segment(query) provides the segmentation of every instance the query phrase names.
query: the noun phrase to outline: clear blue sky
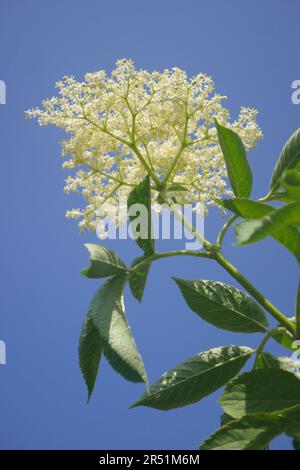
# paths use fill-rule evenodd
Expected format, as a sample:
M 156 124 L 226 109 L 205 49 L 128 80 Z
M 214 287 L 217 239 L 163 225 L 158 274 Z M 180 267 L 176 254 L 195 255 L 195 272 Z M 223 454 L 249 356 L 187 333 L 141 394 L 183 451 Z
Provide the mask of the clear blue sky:
M 66 209 L 73 207 L 75 199 L 64 195 L 59 144 L 63 134 L 55 128 L 38 128 L 35 122 L 24 121 L 23 112 L 54 93 L 53 82 L 70 73 L 80 79 L 85 72 L 104 68 L 111 71 L 117 58 L 132 57 L 139 68 L 160 69 L 177 66 L 193 74 L 201 71 L 213 76 L 219 93 L 228 95 L 230 111 L 236 116 L 240 104 L 260 109 L 259 121 L 266 137 L 250 155 L 255 177 L 255 196 L 261 196 L 267 191 L 270 175 L 284 141 L 299 125 L 300 107 L 291 103 L 291 82 L 299 78 L 299 25 L 300 5 L 298 0 L 207 1 L 199 0 L 129 1 L 73 0 L 1 0 L 0 33 L 0 79 L 7 83 L 7 105 L 0 106 L 1 204 L 0 250 L 1 254 L 0 338 L 7 343 L 7 366 L 0 366 L 0 449 L 51 449 L 192 449 L 218 426 L 220 409 L 216 402 L 217 394 L 195 405 L 168 412 L 140 408 L 128 411 L 128 406 L 142 393 L 142 386 L 126 382 L 103 362 L 92 400 L 86 405 L 86 391 L 77 363 L 77 342 L 83 318 L 92 294 L 99 281 L 85 279 L 78 273 L 87 263 L 87 254 L 83 246 L 86 241 L 98 242 L 94 234 L 79 235 L 76 225 L 64 219 Z M 231 281 L 227 275 L 211 262 L 203 260 L 170 259 L 153 266 L 142 306 L 126 293 L 127 314 L 152 382 L 160 374 L 192 354 L 222 344 L 256 345 L 261 337 L 225 333 L 206 324 L 186 307 L 170 276 Z M 254 247 L 232 247 L 233 235 L 228 238 L 226 254 L 265 294 L 287 314 L 293 314 L 298 269 L 294 260 L 282 247 L 269 239 Z M 113 241 L 106 243 L 128 262 L 140 252 L 133 241 Z M 207 234 L 212 237 L 220 223 L 216 211 L 206 222 Z M 289 439 L 283 437 L 274 441 L 273 448 L 290 449 Z M 271 346 L 275 353 L 284 353 L 276 346 Z

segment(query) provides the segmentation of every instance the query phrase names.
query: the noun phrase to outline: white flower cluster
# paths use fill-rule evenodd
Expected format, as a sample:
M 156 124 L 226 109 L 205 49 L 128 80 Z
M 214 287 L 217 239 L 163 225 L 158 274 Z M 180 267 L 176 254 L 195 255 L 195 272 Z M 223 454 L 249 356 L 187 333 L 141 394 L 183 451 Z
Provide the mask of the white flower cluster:
M 226 97 L 213 93 L 214 87 L 212 79 L 206 75 L 199 74 L 189 79 L 184 71 L 175 68 L 161 72 L 137 70 L 130 59 L 117 60 L 116 67 L 109 77 L 104 71 L 86 74 L 83 82 L 78 82 L 72 77 L 65 77 L 56 84 L 60 96 L 43 101 L 42 108 L 27 111 L 26 116 L 36 118 L 41 125 L 51 124 L 64 129 L 70 137 L 62 143 L 62 153 L 66 159 L 63 168 L 76 169 L 66 180 L 65 192 L 81 192 L 88 203 L 85 208 L 68 211 L 66 217 L 79 218 L 80 229 L 86 228 L 94 230 L 98 222 L 98 208 L 114 215 L 120 198 L 124 200 L 135 185 L 141 181 L 147 173 L 151 176 L 154 200 L 158 189 L 163 188 L 177 199 L 178 204 L 195 203 L 213 204 L 214 198 L 230 193 L 227 183 L 225 163 L 218 143 L 214 119 L 232 129 L 239 134 L 248 150 L 263 136 L 256 122 L 257 110 L 242 107 L 238 119 L 231 123 L 228 110 L 221 103 Z

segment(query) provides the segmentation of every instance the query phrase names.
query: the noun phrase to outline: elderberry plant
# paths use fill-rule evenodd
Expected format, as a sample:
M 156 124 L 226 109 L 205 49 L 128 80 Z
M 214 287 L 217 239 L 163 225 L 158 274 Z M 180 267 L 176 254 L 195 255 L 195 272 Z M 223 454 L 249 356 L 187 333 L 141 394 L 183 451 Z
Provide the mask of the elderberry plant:
M 204 450 L 264 450 L 273 438 L 282 433 L 292 436 L 295 449 L 300 447 L 300 379 L 297 361 L 276 358 L 265 350 L 268 340 L 275 340 L 288 350 L 293 350 L 293 342 L 300 339 L 300 286 L 297 293 L 295 311 L 287 317 L 227 260 L 222 251 L 224 238 L 229 228 L 234 225 L 238 246 L 258 242 L 266 237 L 272 237 L 280 243 L 300 262 L 300 130 L 296 131 L 285 144 L 272 175 L 268 194 L 256 200 L 251 199 L 252 173 L 247 153 L 263 135 L 256 122 L 257 110 L 242 107 L 237 120 L 231 121 L 228 110 L 222 105 L 225 97 L 214 93 L 214 84 L 210 77 L 200 74 L 189 79 L 184 71 L 177 68 L 160 73 L 136 69 L 132 61 L 123 58 L 109 77 L 104 71 L 86 74 L 82 84 L 68 76 L 56 84 L 60 95 L 44 101 L 41 109 L 32 109 L 25 114 L 38 119 L 41 125 L 51 124 L 63 128 L 70 138 L 62 143 L 64 167 L 73 171 L 66 181 L 65 192 L 81 191 L 86 201 L 85 208 L 68 210 L 67 217 L 79 219 L 79 227 L 104 234 L 103 214 L 121 226 L 124 219 L 114 216 L 124 198 L 129 210 L 136 204 L 142 204 L 148 212 L 146 235 L 140 233 L 135 239 L 142 253 L 128 268 L 116 253 L 101 245 L 87 244 L 91 265 L 81 273 L 90 278 L 109 278 L 96 292 L 84 320 L 79 342 L 80 365 L 88 390 L 89 400 L 93 390 L 102 353 L 113 368 L 129 381 L 147 383 L 147 375 L 127 320 L 123 297 L 124 287 L 129 284 L 132 294 L 141 302 L 151 264 L 156 260 L 176 256 L 192 256 L 214 260 L 244 289 L 212 280 L 174 279 L 189 308 L 201 318 L 218 328 L 239 333 L 264 333 L 264 340 L 254 349 L 244 346 L 219 346 L 188 358 L 163 375 L 157 382 L 146 387 L 145 393 L 131 407 L 145 406 L 163 410 L 178 408 L 197 402 L 225 385 L 220 401 L 223 411 L 220 428 L 199 447 Z M 151 208 L 158 210 L 163 206 L 168 207 L 203 245 L 203 249 L 160 252 L 156 250 L 152 231 Z M 205 239 L 191 224 L 177 206 L 192 203 L 195 211 L 215 205 L 230 214 L 214 243 Z M 240 372 L 252 356 L 255 360 L 249 372 Z M 270 329 L 267 313 L 277 321 L 278 326 Z

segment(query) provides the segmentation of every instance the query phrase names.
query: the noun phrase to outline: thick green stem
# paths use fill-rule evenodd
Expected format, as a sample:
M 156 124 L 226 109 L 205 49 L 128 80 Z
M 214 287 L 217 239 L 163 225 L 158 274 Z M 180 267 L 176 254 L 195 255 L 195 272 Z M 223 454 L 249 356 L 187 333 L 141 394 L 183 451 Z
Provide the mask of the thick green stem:
M 253 284 L 244 277 L 219 251 L 215 257 L 216 260 L 230 275 L 256 299 L 258 303 L 264 307 L 278 322 L 294 335 L 295 333 L 295 325 L 283 314 L 259 291 L 253 286 Z

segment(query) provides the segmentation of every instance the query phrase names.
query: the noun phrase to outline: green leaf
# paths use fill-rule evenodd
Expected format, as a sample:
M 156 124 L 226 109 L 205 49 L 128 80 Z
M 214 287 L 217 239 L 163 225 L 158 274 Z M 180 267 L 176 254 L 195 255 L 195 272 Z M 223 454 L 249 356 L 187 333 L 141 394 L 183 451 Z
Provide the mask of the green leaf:
M 149 262 L 139 269 L 131 274 L 129 279 L 129 283 L 130 289 L 134 297 L 141 303 L 142 299 L 149 272 L 151 265 L 151 261 L 149 261 Z M 139 263 L 142 261 L 148 259 L 145 257 L 140 257 L 136 259 L 135 259 L 132 265 L 132 267 L 134 267 Z
M 217 199 L 218 203 L 225 208 L 240 216 L 247 219 L 260 219 L 272 212 L 274 208 L 266 204 L 256 201 L 251 200 L 244 198 L 233 198 L 231 199 Z
M 285 419 L 278 416 L 261 413 L 242 417 L 241 419 L 233 421 L 218 430 L 207 439 L 204 442 L 200 447 L 201 450 L 264 450 L 270 441 L 285 431 L 287 427 L 287 423 Z
M 297 406 L 287 411 L 283 414 L 289 419 L 289 424 L 288 428 L 286 432 L 289 436 L 293 437 L 299 441 L 300 441 L 300 406 Z
M 252 219 L 236 224 L 236 229 L 237 235 L 241 241 L 240 243 L 251 243 L 259 241 L 266 236 L 275 234 L 280 230 L 288 226 L 300 226 L 300 204 L 296 203 L 291 203 L 273 211 L 268 215 L 259 220 L 254 221 L 251 225 Z M 239 227 L 240 224 L 242 228 Z
M 221 398 L 220 402 L 225 412 L 234 418 L 237 419 L 247 414 L 261 412 L 278 412 L 300 404 L 300 380 L 293 374 L 287 371 L 278 369 L 259 369 L 251 372 L 245 373 L 234 379 L 227 385 Z
M 259 356 L 257 362 L 257 367 L 260 369 L 278 369 L 285 370 L 292 373 L 296 373 L 296 370 L 288 363 L 281 358 L 279 356 L 278 358 L 272 355 L 271 353 L 267 352 L 262 352 Z
M 290 198 L 299 203 L 300 201 L 300 173 L 296 171 L 291 171 L 291 170 L 285 172 L 282 183 L 283 186 L 286 190 Z
M 238 289 L 228 284 L 212 281 L 201 281 L 185 280 L 173 277 L 180 289 L 183 296 L 189 307 L 202 318 L 215 326 L 229 331 L 249 333 L 260 332 L 265 332 L 268 327 L 268 321 L 263 310 L 255 301 Z
M 293 199 L 290 198 L 286 191 L 277 191 L 279 192 L 275 192 L 270 195 L 268 200 L 273 201 L 280 201 L 286 203 L 293 202 Z
M 257 242 L 268 236 L 272 236 L 289 250 L 296 258 L 300 263 L 300 235 L 298 230 L 294 226 L 300 226 L 300 204 L 295 203 L 291 203 L 273 211 L 268 215 L 259 220 L 252 220 L 252 219 L 241 221 L 235 225 L 235 231 L 239 245 L 243 245 Z
M 241 139 L 238 135 L 230 129 L 222 126 L 216 120 L 215 122 L 217 130 L 219 143 L 225 160 L 229 180 L 235 195 L 241 197 L 249 197 L 252 189 L 252 173 L 248 162 L 245 148 Z
M 296 439 L 293 439 L 293 446 L 294 450 L 300 450 L 300 441 Z
M 117 276 L 110 279 L 102 286 L 97 291 L 91 303 L 89 310 L 89 314 L 98 330 L 103 346 L 103 351 L 106 357 L 114 369 L 127 379 L 134 382 L 146 382 L 147 378 L 142 359 L 138 351 L 130 330 L 125 314 L 123 295 L 124 288 L 127 278 L 126 276 Z
M 203 450 L 266 450 L 268 443 L 277 436 L 283 433 L 296 437 L 294 441 L 299 441 L 299 428 L 300 418 L 299 405 L 291 410 L 287 410 L 279 414 L 273 413 L 257 413 L 246 415 L 239 419 L 228 421 L 228 424 L 224 425 L 206 440 L 199 449 Z
M 227 420 L 227 424 L 223 426 L 207 439 L 200 448 L 202 450 L 266 450 L 268 443 L 275 437 L 283 433 L 287 433 L 298 440 L 300 439 L 300 406 L 298 405 L 293 408 L 277 413 L 255 413 L 243 416 L 237 420 Z
M 289 333 L 286 329 L 285 332 L 282 327 L 276 331 L 272 334 L 272 338 L 278 343 L 285 348 L 289 350 L 294 351 L 295 349 L 293 346 L 295 340 L 294 339 L 290 332 Z M 291 318 L 289 319 L 291 320 L 295 317 Z
M 214 348 L 191 357 L 164 374 L 157 382 L 153 384 L 131 408 L 139 406 L 146 406 L 162 410 L 168 410 L 188 405 L 197 402 L 206 396 L 212 393 L 225 384 L 239 372 L 254 351 L 247 347 L 231 346 L 222 346 L 224 347 Z
M 109 249 L 103 246 L 94 244 L 85 244 L 85 246 L 88 250 L 90 254 L 90 258 L 91 264 L 89 268 L 82 270 L 81 274 L 82 274 L 90 278 L 101 278 L 120 274 L 126 272 L 127 268 L 123 262 L 116 253 Z
M 90 315 L 87 314 L 84 321 L 81 332 L 79 340 L 79 361 L 80 367 L 88 389 L 88 401 L 89 401 L 93 390 L 98 371 L 100 361 L 102 353 L 102 344 L 97 328 L 96 328 Z
M 235 226 L 235 231 L 240 242 L 239 244 L 248 244 L 242 241 L 250 235 L 248 234 L 260 228 L 265 222 L 265 220 L 270 220 L 267 216 L 277 211 L 274 208 L 265 204 L 247 199 L 241 198 L 235 198 L 231 199 L 217 200 L 218 203 L 229 210 L 242 217 L 250 220 L 238 222 Z M 272 225 L 269 235 L 271 236 L 288 249 L 297 259 L 300 263 L 300 237 L 297 229 L 284 224 L 279 229 Z M 264 219 L 261 223 L 256 220 Z
M 235 420 L 229 415 L 225 413 L 224 412 L 221 416 L 220 421 L 220 423 L 222 427 Z
M 283 174 L 285 170 L 292 169 L 298 169 L 300 165 L 300 127 L 292 135 L 288 140 L 284 146 L 279 158 L 274 169 L 271 179 L 270 188 L 273 193 L 280 185 L 280 181 Z
M 147 211 L 148 219 L 147 217 L 148 224 L 146 238 L 141 237 L 136 238 L 136 242 L 140 248 L 144 251 L 145 255 L 149 256 L 154 253 L 154 241 L 152 237 L 152 228 L 151 205 L 151 194 L 150 179 L 148 174 L 145 179 L 137 186 L 133 189 L 129 195 L 127 203 L 129 212 L 131 207 L 137 204 L 143 205 Z M 133 216 L 129 215 L 131 222 L 135 220 L 137 216 L 135 215 Z
M 257 360 L 257 368 L 260 369 L 270 369 L 274 368 L 277 369 L 288 370 L 288 366 L 281 360 L 272 355 L 271 353 L 267 352 L 261 352 Z

